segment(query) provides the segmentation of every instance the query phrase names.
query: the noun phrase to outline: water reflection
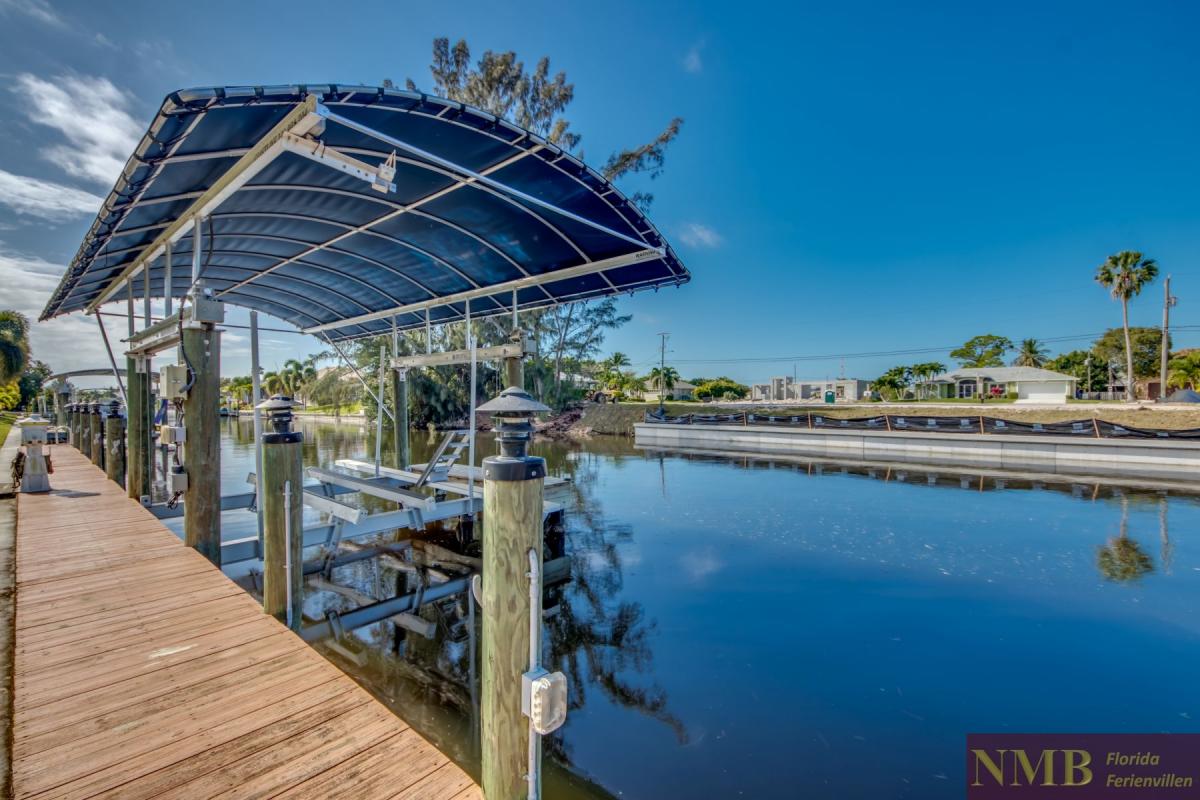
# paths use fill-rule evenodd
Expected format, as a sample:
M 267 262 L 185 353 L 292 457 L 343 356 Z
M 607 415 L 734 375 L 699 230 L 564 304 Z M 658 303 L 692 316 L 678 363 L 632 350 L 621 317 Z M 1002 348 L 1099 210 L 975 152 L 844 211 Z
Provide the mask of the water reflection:
M 571 711 L 566 727 L 547 740 L 546 797 L 794 797 L 802 786 L 809 797 L 960 797 L 964 733 L 985 730 L 1200 730 L 1200 693 L 1190 676 L 1200 664 L 1200 543 L 1186 535 L 1200 524 L 1200 502 L 1189 492 L 985 470 L 635 450 L 627 439 L 599 437 L 582 442 L 535 442 L 551 474 L 570 476 L 563 527 L 548 532 L 546 557 L 570 559 L 571 581 L 547 589 L 544 663 L 569 675 Z M 425 606 L 414 621 L 373 625 L 325 652 L 461 764 L 475 770 L 478 759 L 477 623 L 467 596 Z M 372 600 L 415 590 L 434 569 L 455 575 L 455 567 L 383 559 L 337 567 L 329 579 Z M 330 465 L 338 458 L 363 458 L 374 450 L 374 429 L 307 423 L 306 464 Z M 1149 688 L 1135 709 L 1096 706 L 1113 670 Z M 467 531 L 440 528 L 428 534 L 436 543 L 468 557 L 478 555 Z M 357 605 L 355 597 L 321 590 L 308 598 L 310 616 Z M 251 439 L 230 435 L 227 470 L 244 480 Z M 414 433 L 414 460 L 426 459 L 438 438 Z M 387 433 L 384 460 L 395 455 Z M 481 439 L 478 458 L 493 450 Z

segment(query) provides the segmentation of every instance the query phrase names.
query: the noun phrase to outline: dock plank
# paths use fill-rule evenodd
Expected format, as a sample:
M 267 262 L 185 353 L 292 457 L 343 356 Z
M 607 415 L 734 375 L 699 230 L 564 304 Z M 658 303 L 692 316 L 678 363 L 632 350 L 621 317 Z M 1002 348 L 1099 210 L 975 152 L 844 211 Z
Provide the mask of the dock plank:
M 254 601 L 69 446 L 56 448 L 52 493 L 18 496 L 13 783 L 15 798 L 172 798 L 249 797 L 478 798 L 480 793 L 468 775 L 336 667 L 262 610 Z

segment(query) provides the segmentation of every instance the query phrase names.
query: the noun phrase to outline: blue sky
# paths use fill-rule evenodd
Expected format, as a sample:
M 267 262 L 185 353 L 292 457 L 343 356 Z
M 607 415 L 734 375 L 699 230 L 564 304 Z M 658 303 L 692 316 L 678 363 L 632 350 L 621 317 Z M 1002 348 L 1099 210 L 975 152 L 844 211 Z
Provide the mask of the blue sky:
M 695 276 L 689 285 L 620 301 L 634 320 L 606 342 L 646 368 L 657 359 L 658 331 L 671 331 L 669 356 L 685 376 L 723 374 L 748 382 L 783 373 L 822 378 L 840 372 L 842 358 L 791 361 L 795 357 L 950 346 L 982 332 L 1047 339 L 1096 333 L 1120 321 L 1119 307 L 1091 280 L 1095 266 L 1116 249 L 1141 249 L 1172 275 L 1176 324 L 1200 323 L 1200 147 L 1200 53 L 1192 40 L 1200 12 L 1186 3 L 1079 3 L 791 5 L 787 9 L 717 3 L 521 3 L 412 4 L 408 3 L 71 3 L 54 0 L 0 0 L 0 304 L 37 312 L 76 248 L 121 165 L 167 92 L 184 86 L 308 82 L 374 83 L 411 77 L 426 88 L 431 39 L 466 37 L 474 51 L 513 49 L 529 63 L 544 54 L 575 83 L 577 98 L 569 113 L 588 162 L 598 166 L 615 148 L 643 142 L 678 115 L 686 121 L 654 191 L 651 215 Z M 103 357 L 91 321 L 76 317 L 37 327 L 35 353 L 56 367 L 96 366 Z M 319 348 L 314 339 L 270 333 L 264 343 L 264 365 Z M 847 357 L 845 374 L 869 379 L 894 364 L 938 357 L 930 355 Z M 1157 284 L 1131 307 L 1135 324 L 1159 324 L 1162 288 Z M 224 373 L 247 372 L 247 342 L 236 333 L 226 338 Z M 1200 345 L 1200 332 L 1180 331 L 1177 345 Z M 778 358 L 761 364 L 720 359 Z M 1055 352 L 1084 342 L 1053 342 Z

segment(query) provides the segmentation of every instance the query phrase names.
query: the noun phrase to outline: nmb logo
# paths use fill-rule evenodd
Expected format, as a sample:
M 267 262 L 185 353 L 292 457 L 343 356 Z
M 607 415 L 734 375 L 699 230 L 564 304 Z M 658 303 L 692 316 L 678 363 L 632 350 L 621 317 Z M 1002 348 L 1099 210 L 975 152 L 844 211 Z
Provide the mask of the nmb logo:
M 970 787 L 1081 787 L 1090 784 L 1093 778 L 1091 754 L 1085 749 L 1046 749 L 1030 751 L 1023 749 L 995 749 L 973 748 L 968 751 L 968 782 Z

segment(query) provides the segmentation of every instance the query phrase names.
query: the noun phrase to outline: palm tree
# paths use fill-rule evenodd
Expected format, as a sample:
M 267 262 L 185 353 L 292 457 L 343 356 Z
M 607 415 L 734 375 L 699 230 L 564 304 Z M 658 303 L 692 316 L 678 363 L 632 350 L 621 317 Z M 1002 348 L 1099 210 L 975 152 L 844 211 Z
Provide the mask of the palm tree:
M 1030 338 L 1022 340 L 1018 348 L 1018 353 L 1013 362 L 1014 366 L 1034 367 L 1041 368 L 1047 362 L 1049 354 L 1045 347 L 1035 338 Z
M 29 343 L 28 339 L 29 325 L 28 318 L 16 311 L 6 310 L 0 312 L 0 385 L 6 384 L 20 376 L 28 366 L 29 356 Z
M 632 374 L 624 374 L 618 388 L 626 394 L 640 399 L 645 391 L 645 380 Z
M 1109 290 L 1113 298 L 1121 301 L 1122 306 L 1126 361 L 1126 399 L 1130 401 L 1134 400 L 1134 379 L 1132 344 L 1129 327 L 1128 312 L 1129 299 L 1138 295 L 1143 288 L 1153 282 L 1158 272 L 1157 263 L 1152 259 L 1144 258 L 1139 251 L 1122 251 L 1108 257 L 1097 269 L 1095 280 Z
M 649 374 L 649 378 L 658 388 L 661 396 L 671 391 L 675 386 L 680 377 L 677 371 L 672 367 L 654 367 Z
M 1168 386 L 1196 389 L 1200 384 L 1200 351 L 1188 353 L 1172 359 L 1169 365 L 1171 369 L 1168 382 Z
M 614 353 L 608 358 L 601 362 L 601 371 L 599 377 L 601 384 L 607 389 L 621 389 L 625 376 L 622 369 L 631 365 L 631 361 L 627 355 L 619 351 Z
M 939 362 L 926 362 L 912 365 L 909 369 L 913 377 L 919 381 L 919 384 L 922 388 L 922 395 L 924 399 L 929 399 L 929 384 L 935 376 L 946 371 L 946 364 Z
M 1102 577 L 1113 582 L 1127 582 L 1136 581 L 1154 569 L 1152 560 L 1141 548 L 1136 541 L 1128 537 L 1128 523 L 1129 509 L 1128 496 L 1121 494 L 1121 517 L 1118 536 L 1110 538 L 1105 545 L 1098 548 L 1097 557 L 1097 565 Z

